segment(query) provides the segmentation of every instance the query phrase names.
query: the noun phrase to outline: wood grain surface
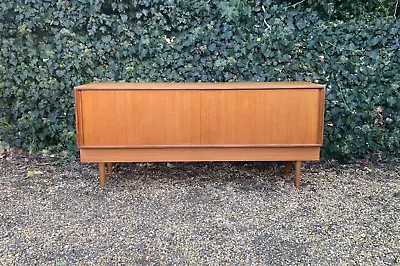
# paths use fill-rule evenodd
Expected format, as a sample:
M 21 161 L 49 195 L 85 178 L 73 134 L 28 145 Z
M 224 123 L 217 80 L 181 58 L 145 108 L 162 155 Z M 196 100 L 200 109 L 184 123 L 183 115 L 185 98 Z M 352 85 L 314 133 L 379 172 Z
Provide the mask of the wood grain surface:
M 200 91 L 82 91 L 83 135 L 84 145 L 93 146 L 162 145 L 172 145 L 195 144 L 200 143 L 200 103 L 199 99 L 200 95 Z
M 320 151 L 320 147 L 304 147 L 282 148 L 263 148 L 241 147 L 220 147 L 216 148 L 208 147 L 184 148 L 176 147 L 172 147 L 167 149 L 153 148 L 139 149 L 117 148 L 99 148 L 95 149 L 89 148 L 80 148 L 80 156 L 81 162 L 170 162 L 180 162 L 219 161 L 294 161 L 301 160 L 308 161 L 319 160 Z
M 304 90 L 295 89 L 291 90 L 232 90 L 234 91 L 215 90 L 201 91 L 201 144 L 207 144 L 316 144 L 320 142 L 320 129 L 319 125 L 320 111 L 320 98 L 319 90 Z
M 259 89 L 299 89 L 322 89 L 326 86 L 323 85 L 305 82 L 220 82 L 216 83 L 210 82 L 192 82 L 170 83 L 165 83 L 161 82 L 157 83 L 153 83 L 139 82 L 135 83 L 115 82 L 99 82 L 97 83 L 92 83 L 79 86 L 74 89 L 79 90 L 148 90 L 197 90 L 201 89 L 208 90 L 206 89 L 216 90 L 214 89 L 223 90 L 250 89 L 250 90 Z
M 81 162 L 99 162 L 100 184 L 103 188 L 105 181 L 105 162 L 107 162 L 109 175 L 112 176 L 112 162 L 144 162 L 205 161 L 295 161 L 296 175 L 295 181 L 296 187 L 300 187 L 301 161 L 318 160 L 323 139 L 325 86 L 304 82 L 237 82 L 233 83 L 93 83 L 75 87 L 75 96 L 77 141 L 80 151 Z M 289 170 L 287 162 L 285 173 Z

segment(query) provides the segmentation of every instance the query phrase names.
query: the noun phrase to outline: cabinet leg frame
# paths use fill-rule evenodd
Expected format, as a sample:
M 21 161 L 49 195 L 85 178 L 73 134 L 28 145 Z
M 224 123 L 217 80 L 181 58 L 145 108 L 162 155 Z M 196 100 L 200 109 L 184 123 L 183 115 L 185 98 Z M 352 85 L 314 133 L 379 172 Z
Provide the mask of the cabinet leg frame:
M 301 166 L 302 162 L 300 161 L 296 161 L 295 168 L 296 175 L 295 176 L 295 184 L 296 188 L 299 188 L 300 187 L 301 175 Z
M 286 176 L 289 175 L 292 165 L 292 162 L 290 161 L 288 161 L 284 163 L 284 170 L 283 174 Z
M 112 177 L 113 172 L 112 171 L 112 165 L 113 163 L 112 162 L 108 162 L 107 164 L 107 168 L 109 177 Z
M 300 161 L 296 161 L 295 164 L 295 184 L 296 188 L 300 188 L 301 176 L 301 168 L 302 162 Z M 105 163 L 103 162 L 99 162 L 100 183 L 100 187 L 104 189 L 105 183 Z M 285 175 L 289 174 L 291 166 L 291 162 L 285 162 L 285 166 L 284 173 Z M 112 174 L 112 162 L 108 162 L 107 165 L 108 170 L 108 174 L 111 178 Z
M 105 163 L 103 162 L 99 162 L 99 166 L 100 182 L 100 187 L 103 188 L 104 188 L 105 184 Z
M 100 187 L 103 188 L 104 188 L 105 184 L 105 177 L 106 173 L 105 168 L 105 163 L 103 162 L 99 162 L 99 167 L 100 181 L 99 179 Z M 112 162 L 108 162 L 107 165 L 107 170 L 109 177 L 111 177 L 113 173 L 112 172 Z

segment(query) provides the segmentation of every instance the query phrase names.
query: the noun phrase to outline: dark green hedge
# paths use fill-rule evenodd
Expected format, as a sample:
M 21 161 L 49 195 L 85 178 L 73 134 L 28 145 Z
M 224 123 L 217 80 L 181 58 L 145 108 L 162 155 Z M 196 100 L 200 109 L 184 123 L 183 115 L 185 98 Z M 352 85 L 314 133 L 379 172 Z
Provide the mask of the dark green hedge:
M 302 9 L 310 8 L 318 12 L 322 16 L 329 19 L 340 19 L 345 20 L 359 17 L 367 15 L 373 15 L 394 16 L 399 17 L 400 9 L 399 0 L 292 0 L 288 1 L 284 0 L 269 1 L 271 2 L 280 3 L 290 3 L 296 7 Z
M 87 0 L 73 1 L 5 0 L 0 3 L 0 136 L 12 145 L 19 145 L 32 152 L 53 151 L 65 149 L 76 151 L 74 122 L 73 86 L 98 80 L 153 81 L 270 81 L 303 80 L 327 84 L 324 156 L 342 159 L 367 158 L 373 155 L 385 158 L 400 155 L 400 22 L 389 16 L 359 17 L 343 21 L 331 19 L 312 9 L 295 6 L 291 3 L 277 4 L 273 1 L 247 1 L 241 0 L 219 1 L 173 1 L 149 0 L 131 1 L 121 0 L 109 1 Z

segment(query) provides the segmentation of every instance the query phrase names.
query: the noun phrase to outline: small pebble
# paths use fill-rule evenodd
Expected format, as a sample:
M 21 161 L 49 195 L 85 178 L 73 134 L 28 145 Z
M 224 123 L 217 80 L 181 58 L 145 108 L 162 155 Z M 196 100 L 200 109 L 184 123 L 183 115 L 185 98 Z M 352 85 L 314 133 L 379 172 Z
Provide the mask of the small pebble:
M 368 171 L 359 165 L 342 165 L 333 162 L 313 163 L 304 162 L 301 189 L 296 189 L 293 184 L 294 172 L 284 178 L 282 165 L 277 163 L 189 163 L 115 164 L 114 176 L 107 178 L 105 189 L 100 189 L 98 185 L 98 168 L 96 164 L 83 164 L 75 162 L 64 165 L 53 164 L 50 158 L 35 159 L 16 156 L 13 160 L 0 159 L 1 210 L 0 215 L 0 265 L 203 265 L 400 265 L 400 166 L 368 166 Z

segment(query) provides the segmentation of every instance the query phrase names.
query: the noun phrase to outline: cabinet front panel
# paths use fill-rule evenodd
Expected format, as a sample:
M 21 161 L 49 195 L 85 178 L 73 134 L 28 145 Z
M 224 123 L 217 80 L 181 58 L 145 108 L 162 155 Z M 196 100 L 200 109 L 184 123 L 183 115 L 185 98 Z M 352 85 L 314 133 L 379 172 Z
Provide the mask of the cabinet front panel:
M 92 91 L 88 90 L 82 92 L 82 110 L 83 146 L 121 146 L 144 145 L 185 145 L 200 144 L 200 91 L 194 91 L 153 90 L 145 91 L 110 90 L 98 91 Z
M 201 92 L 201 144 L 208 144 L 299 144 L 319 144 L 320 140 L 320 125 L 318 120 L 321 116 L 320 113 L 322 109 L 320 105 L 320 90 L 316 89 L 301 90 L 292 89 L 294 90 L 242 90 L 228 91 L 218 90 Z

